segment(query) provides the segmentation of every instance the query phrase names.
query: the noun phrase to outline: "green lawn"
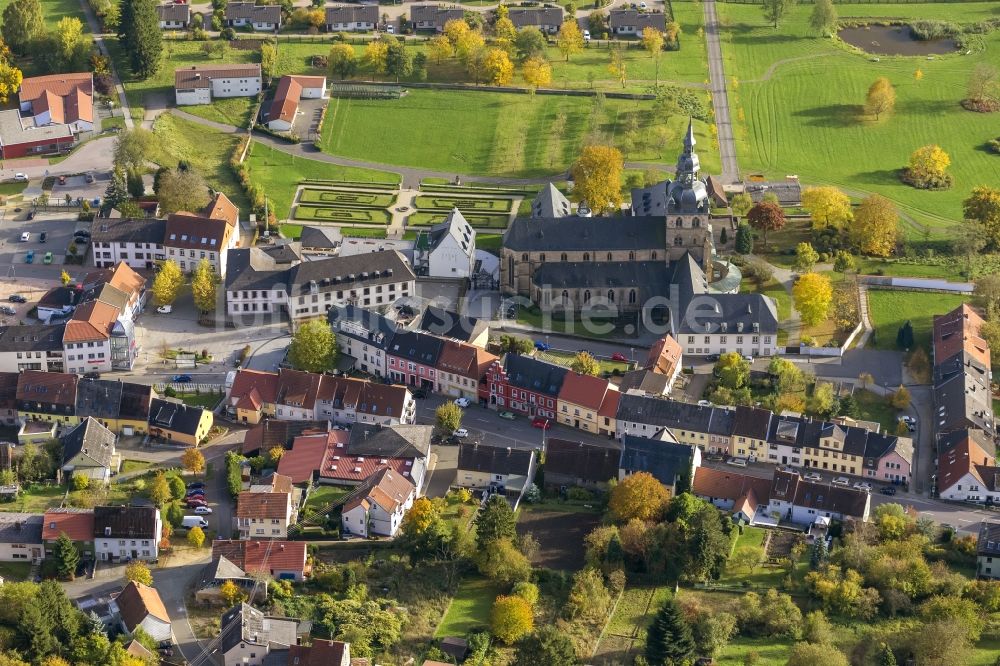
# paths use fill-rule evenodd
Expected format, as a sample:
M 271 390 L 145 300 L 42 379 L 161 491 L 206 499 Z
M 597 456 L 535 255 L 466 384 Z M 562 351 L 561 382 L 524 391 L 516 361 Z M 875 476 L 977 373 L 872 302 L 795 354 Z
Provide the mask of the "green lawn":
M 0 562 L 0 576 L 6 582 L 18 582 L 27 580 L 32 566 L 30 562 Z
M 568 367 L 572 364 L 576 354 L 575 352 L 562 352 L 550 350 L 544 352 L 540 351 L 536 353 L 536 357 L 541 360 Z M 630 364 L 606 359 L 597 359 L 601 368 L 601 372 L 611 373 L 617 370 L 621 373 L 627 372 L 630 368 Z
M 123 460 L 120 470 L 121 474 L 144 471 L 151 467 L 152 463 L 146 461 L 130 460 Z
M 857 418 L 880 423 L 884 431 L 891 434 L 895 433 L 899 417 L 898 411 L 890 405 L 886 398 L 869 390 L 862 389 L 855 392 L 854 396 L 858 412 Z
M 785 321 L 791 316 L 792 301 L 791 297 L 782 284 L 772 279 L 759 289 L 754 281 L 745 278 L 741 283 L 740 290 L 741 293 L 760 293 L 774 299 L 776 303 L 779 321 Z
M 0 184 L 0 196 L 12 196 L 21 194 L 27 186 L 28 183 L 24 182 L 5 182 Z
M 986 52 L 934 58 L 880 57 L 880 63 L 836 45 L 833 40 L 816 38 L 807 27 L 811 4 L 794 6 L 778 30 L 766 24 L 759 6 L 723 3 L 717 6 L 723 25 L 723 46 L 727 76 L 738 81 L 730 93 L 741 169 L 745 175 L 758 172 L 774 177 L 797 173 L 806 183 L 828 183 L 847 189 L 851 194 L 880 193 L 898 202 L 913 222 L 904 219 L 904 232 L 911 237 L 922 238 L 925 227 L 933 237 L 947 237 L 949 227 L 962 218 L 960 204 L 972 187 L 990 182 L 987 174 L 996 173 L 996 158 L 981 148 L 986 140 L 996 136 L 997 119 L 992 115 L 967 112 L 959 106 L 971 70 L 980 63 L 1000 64 L 1000 30 L 985 36 Z M 890 17 L 939 17 L 968 22 L 997 15 L 995 2 L 932 4 L 853 4 L 836 6 L 841 18 L 869 16 Z M 896 174 L 916 148 L 935 142 L 952 157 L 953 188 L 942 192 L 919 191 L 900 182 Z M 880 76 L 888 77 L 897 89 L 896 110 L 876 122 L 861 115 L 867 87 Z M 914 71 L 920 68 L 924 79 L 915 80 Z
M 333 223 L 360 224 L 372 224 L 385 225 L 389 224 L 391 217 L 386 210 L 372 209 L 348 210 L 350 209 L 305 206 L 297 205 L 293 211 L 292 218 L 297 220 Z
M 299 195 L 298 202 L 319 204 L 340 205 L 350 207 L 360 207 L 385 208 L 393 204 L 396 195 L 384 193 L 352 192 L 309 188 L 303 188 Z
M 435 637 L 454 636 L 464 636 L 474 629 L 487 627 L 489 623 L 489 614 L 493 603 L 499 591 L 494 583 L 488 580 L 480 578 L 464 578 L 461 583 L 447 611 L 435 633 Z
M 504 230 L 508 227 L 510 220 L 509 215 L 505 214 L 494 215 L 471 213 L 463 213 L 463 216 L 472 227 L 478 229 L 485 229 Z M 443 222 L 448 218 L 448 213 L 442 212 L 428 212 L 418 211 L 409 215 L 406 220 L 407 227 L 432 226 Z
M 79 0 L 40 0 L 41 12 L 46 29 L 50 29 L 55 28 L 56 24 L 63 18 L 68 17 L 76 17 L 81 21 L 84 34 L 89 34 L 90 30 L 86 20 Z M 8 5 L 11 4 L 12 0 L 0 0 L 0 12 Z
M 899 329 L 908 319 L 913 327 L 915 346 L 921 346 L 929 351 L 933 316 L 950 311 L 969 299 L 960 295 L 892 290 L 868 290 L 870 318 L 875 331 L 875 346 L 880 349 L 896 349 L 896 337 Z
M 188 393 L 186 394 L 178 394 L 178 398 L 187 405 L 196 406 L 208 409 L 212 409 L 217 406 L 222 398 L 222 395 L 211 393 Z
M 316 488 L 309 495 L 306 505 L 306 512 L 313 512 L 325 509 L 331 504 L 349 493 L 349 489 L 343 487 L 323 485 Z
M 159 165 L 173 167 L 181 160 L 185 160 L 206 179 L 210 187 L 222 191 L 243 211 L 249 210 L 249 203 L 229 164 L 230 157 L 238 139 L 236 135 L 222 133 L 189 120 L 182 119 L 168 113 L 160 116 L 155 122 L 154 133 L 159 140 L 156 152 L 149 156 L 151 160 Z
M 528 96 L 519 94 L 418 89 L 397 100 L 331 99 L 320 142 L 323 149 L 331 154 L 389 164 L 415 166 L 464 174 L 527 176 L 551 174 L 569 167 L 584 143 L 610 142 L 621 145 L 625 124 L 631 116 L 644 128 L 652 123 L 653 106 L 652 102 L 560 96 Z M 679 139 L 666 145 L 656 141 L 651 133 L 638 132 L 644 144 L 627 153 L 628 160 L 674 161 L 679 150 Z M 710 150 L 706 124 L 695 123 L 705 150 L 701 153 L 703 169 L 709 173 L 718 172 L 719 155 Z M 674 136 L 679 137 L 687 119 L 677 116 L 670 121 Z
M 221 98 L 209 104 L 203 105 L 194 105 L 181 107 L 183 111 L 209 120 L 242 128 L 246 128 L 255 101 L 246 97 L 234 97 L 232 98 Z
M 250 172 L 252 180 L 262 186 L 276 208 L 276 216 L 280 219 L 288 218 L 296 188 L 300 181 L 307 178 L 321 179 L 335 181 L 399 183 L 399 175 L 394 173 L 353 167 L 346 167 L 297 157 L 257 142 L 252 142 L 249 155 L 245 163 Z
M 50 508 L 59 506 L 66 491 L 64 486 L 53 485 L 49 486 L 35 486 L 23 491 L 15 501 L 0 503 L 0 511 L 12 512 L 41 513 Z
M 414 198 L 415 206 L 419 209 L 442 209 L 450 211 L 456 207 L 462 212 L 475 212 L 510 213 L 512 206 L 512 200 L 505 198 L 460 198 L 438 195 L 421 195 Z

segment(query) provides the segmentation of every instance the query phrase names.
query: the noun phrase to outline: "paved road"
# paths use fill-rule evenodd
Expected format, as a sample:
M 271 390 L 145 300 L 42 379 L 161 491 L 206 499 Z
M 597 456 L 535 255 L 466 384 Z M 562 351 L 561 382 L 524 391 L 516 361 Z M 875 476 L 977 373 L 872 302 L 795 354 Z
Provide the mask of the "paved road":
M 715 0 L 704 0 L 705 30 L 709 64 L 710 86 L 715 114 L 715 121 L 718 131 L 718 140 L 722 163 L 722 177 L 724 184 L 739 181 L 739 173 L 733 127 L 730 112 L 720 37 L 720 28 L 716 9 Z
M 105 44 L 100 24 L 86 0 L 79 0 L 95 43 L 100 53 L 108 58 L 109 65 L 119 101 L 119 105 L 122 111 L 126 128 L 133 129 L 134 125 L 126 94 L 114 63 Z
M 3 166 L 0 170 L 0 180 L 11 180 L 17 172 L 25 173 L 31 180 L 43 178 L 47 175 L 67 175 L 92 171 L 106 171 L 111 169 L 113 164 L 113 149 L 115 140 L 115 136 L 106 136 L 91 140 L 81 145 L 63 161 L 52 165 L 40 164 L 36 166 L 19 166 L 17 161 L 4 161 Z

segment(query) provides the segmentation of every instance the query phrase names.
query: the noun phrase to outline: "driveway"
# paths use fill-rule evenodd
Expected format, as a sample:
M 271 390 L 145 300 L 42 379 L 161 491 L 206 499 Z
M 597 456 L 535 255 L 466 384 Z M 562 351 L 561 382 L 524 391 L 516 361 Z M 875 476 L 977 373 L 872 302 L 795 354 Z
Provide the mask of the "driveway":
M 111 179 L 111 173 L 107 171 L 88 171 L 93 178 L 93 182 L 87 183 L 85 175 L 76 175 L 66 176 L 66 184 L 59 184 L 58 180 L 53 185 L 50 198 L 53 201 L 64 201 L 68 195 L 70 200 L 84 199 L 92 202 L 96 199 L 103 199 Z
M 432 449 L 433 468 L 429 471 L 424 495 L 431 498 L 442 497 L 447 494 L 450 487 L 456 480 L 457 472 L 458 446 L 436 445 Z
M 64 160 L 58 164 L 48 165 L 42 160 L 33 160 L 30 166 L 21 165 L 18 160 L 3 161 L 4 168 L 0 168 L 0 181 L 12 179 L 17 172 L 25 173 L 30 179 L 39 179 L 49 175 L 76 174 L 92 170 L 99 171 L 107 171 L 112 168 L 115 136 L 107 136 L 95 139 L 83 144 Z

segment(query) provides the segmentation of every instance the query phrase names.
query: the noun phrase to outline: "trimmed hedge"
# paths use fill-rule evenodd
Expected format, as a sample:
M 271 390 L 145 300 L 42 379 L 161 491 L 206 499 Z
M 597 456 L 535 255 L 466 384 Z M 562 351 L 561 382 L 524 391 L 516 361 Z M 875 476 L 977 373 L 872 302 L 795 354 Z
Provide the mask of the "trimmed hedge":
M 482 229 L 505 230 L 509 223 L 509 217 L 503 214 L 493 215 L 482 213 L 462 213 L 465 218 L 473 228 Z M 406 223 L 408 227 L 424 227 L 442 223 L 447 218 L 448 212 L 438 211 L 419 211 L 410 215 Z
M 385 208 L 392 205 L 396 198 L 394 194 L 338 191 L 305 188 L 299 193 L 298 204 L 312 204 L 334 206 L 349 206 L 369 208 Z
M 427 195 L 421 195 L 414 198 L 414 205 L 421 210 L 450 211 L 454 208 L 458 208 L 464 215 L 465 211 L 483 213 L 509 213 L 513 208 L 513 200 L 500 198 L 486 199 L 477 199 Z

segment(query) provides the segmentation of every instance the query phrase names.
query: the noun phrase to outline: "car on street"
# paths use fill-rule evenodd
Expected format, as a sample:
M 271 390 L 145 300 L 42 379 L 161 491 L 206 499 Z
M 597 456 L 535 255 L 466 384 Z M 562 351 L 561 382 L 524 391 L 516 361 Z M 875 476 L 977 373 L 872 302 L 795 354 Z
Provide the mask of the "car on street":
M 726 464 L 739 467 L 747 467 L 747 461 L 745 458 L 737 457 L 733 457 L 726 461 Z
M 186 496 L 201 495 L 205 495 L 205 490 L 202 486 L 198 488 L 191 488 L 186 490 Z
M 887 485 L 889 486 L 883 486 L 878 490 L 881 494 L 889 496 L 893 496 L 896 494 L 897 490 L 895 486 Z
M 207 502 L 201 498 L 189 498 L 186 500 L 187 508 L 192 509 L 202 506 L 207 506 Z
M 628 362 L 627 356 L 620 352 L 616 352 L 612 354 L 611 358 L 613 361 L 624 362 Z
M 8 297 L 8 301 L 12 303 L 17 303 L 22 304 L 27 302 L 27 299 L 23 296 L 19 294 L 13 294 Z
M 58 184 L 61 185 L 65 185 L 66 183 L 66 176 L 61 174 L 58 178 Z
M 752 364 L 754 361 L 754 359 L 752 355 L 743 354 L 742 357 L 745 361 Z
M 89 243 L 89 237 L 81 236 L 79 237 L 75 237 L 73 240 L 74 243 L 78 245 L 83 245 Z
M 454 399 L 454 403 L 461 408 L 466 408 L 470 406 L 471 402 L 468 398 L 462 397 Z
M 101 375 L 99 371 L 88 371 L 83 374 L 84 379 L 91 379 L 95 380 L 100 379 Z
M 4 305 L 0 307 L 0 313 L 11 316 L 16 314 L 16 310 L 10 306 Z
M 193 482 L 187 484 L 186 488 L 189 490 L 196 489 L 203 489 L 206 485 L 202 482 Z
M 454 431 L 453 434 L 454 437 L 463 438 L 468 438 L 469 434 L 468 430 L 464 428 L 459 428 Z
M 413 389 L 412 394 L 414 399 L 425 399 L 427 396 L 427 392 L 424 388 Z
M 710 354 L 706 356 L 706 360 L 713 363 L 718 361 L 721 355 L 717 354 Z
M 173 383 L 188 383 L 192 382 L 192 377 L 189 375 L 175 375 L 171 378 Z
M 46 243 L 47 241 L 47 232 L 41 232 L 39 236 L 39 242 L 42 243 Z
M 915 418 L 908 416 L 902 416 L 900 419 L 906 426 L 909 432 L 915 432 L 917 428 L 917 421 Z
M 88 173 L 86 174 L 85 175 L 85 183 L 90 184 L 94 183 L 95 179 L 94 175 L 92 173 Z
M 724 460 L 724 456 L 722 454 L 714 453 L 710 453 L 705 455 L 705 459 L 709 461 L 716 462 L 720 462 Z
M 697 402 L 698 406 L 703 407 L 709 407 L 713 406 L 711 402 L 707 400 L 702 399 Z
M 52 263 L 53 259 L 53 254 L 51 251 L 47 252 L 46 252 L 43 258 L 43 263 L 47 265 Z
M 583 38 L 585 42 L 589 42 L 591 40 L 591 36 L 590 31 L 585 29 L 583 32 Z
M 498 414 L 500 418 L 508 420 L 514 420 L 516 417 L 514 413 L 509 411 L 502 411 Z
M 23 173 L 19 172 L 14 174 L 14 181 L 17 182 L 28 182 L 28 177 Z
M 157 313 L 164 314 L 170 314 L 172 311 L 172 305 L 163 305 L 156 308 Z
M 30 232 L 23 232 L 20 237 L 21 242 L 28 242 L 30 239 Z
M 871 484 L 866 482 L 858 482 L 852 485 L 855 489 L 862 490 L 869 492 L 871 492 L 872 488 Z
M 211 508 L 207 506 L 198 506 L 194 508 L 194 514 L 200 514 L 204 515 L 211 514 L 213 512 Z
M 835 485 L 848 486 L 850 485 L 850 480 L 846 477 L 841 476 L 833 479 L 831 483 Z
M 542 341 L 535 341 L 534 344 L 535 349 L 539 351 L 547 351 L 550 349 L 550 345 Z
M 802 479 L 809 481 L 817 482 L 822 481 L 822 477 L 817 473 L 813 472 L 808 473 L 803 475 Z
M 537 416 L 533 418 L 531 423 L 532 427 L 539 428 L 545 430 L 551 429 L 551 420 L 545 418 L 543 417 Z
M 25 258 L 25 262 L 29 264 L 32 264 L 34 259 L 34 252 L 33 250 L 29 250 L 26 254 Z

